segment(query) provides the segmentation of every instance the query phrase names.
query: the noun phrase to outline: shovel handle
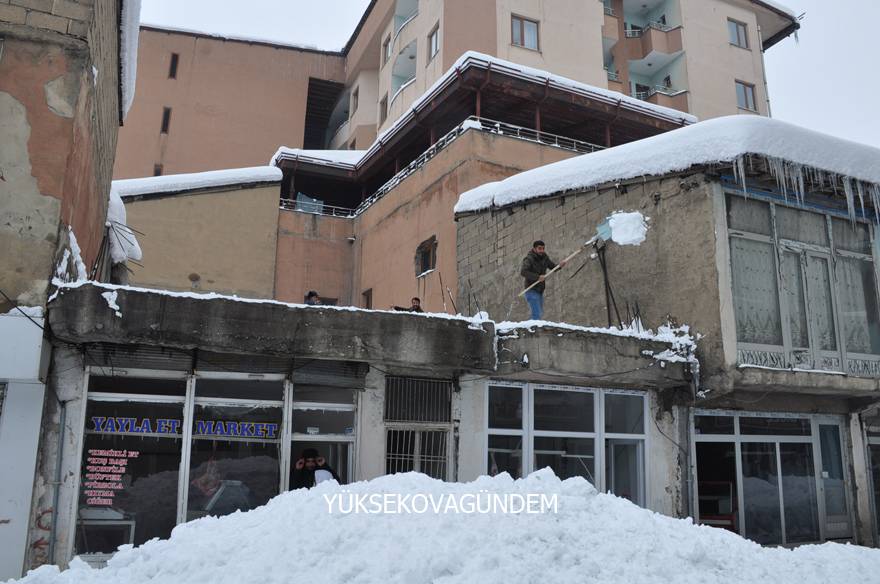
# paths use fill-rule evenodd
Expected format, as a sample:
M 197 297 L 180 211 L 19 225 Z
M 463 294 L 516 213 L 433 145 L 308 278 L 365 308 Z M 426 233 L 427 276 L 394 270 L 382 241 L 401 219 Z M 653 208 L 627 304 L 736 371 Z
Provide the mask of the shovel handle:
M 545 279 L 560 269 L 561 269 L 561 264 L 567 263 L 572 259 L 582 252 L 591 242 L 586 242 L 588 243 L 575 251 L 565 258 L 545 275 Z M 543 280 L 539 279 L 526 288 L 526 289 L 519 293 L 520 297 L 524 296 L 526 292 L 530 290 Z

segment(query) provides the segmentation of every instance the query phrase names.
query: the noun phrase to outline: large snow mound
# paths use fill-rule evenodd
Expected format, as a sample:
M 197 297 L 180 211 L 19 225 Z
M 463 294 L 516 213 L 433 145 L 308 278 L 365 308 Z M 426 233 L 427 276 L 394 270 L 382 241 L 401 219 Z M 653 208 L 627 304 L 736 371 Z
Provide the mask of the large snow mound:
M 782 161 L 798 167 L 807 167 L 874 184 L 880 184 L 880 149 L 838 138 L 777 120 L 756 116 L 739 115 L 712 119 L 645 139 L 561 161 L 514 175 L 504 180 L 485 184 L 463 193 L 455 207 L 456 213 L 477 211 L 493 207 L 501 207 L 560 192 L 589 188 L 614 181 L 646 176 L 656 176 L 687 169 L 701 164 L 734 163 L 749 155 L 757 155 Z
M 821 584 L 875 581 L 880 569 L 880 550 L 836 544 L 795 548 L 764 548 L 728 532 L 658 515 L 612 495 L 600 494 L 583 478 L 561 481 L 547 468 L 518 481 L 505 474 L 468 483 L 443 483 L 415 473 L 388 476 L 343 487 L 327 481 L 310 490 L 297 490 L 280 495 L 259 509 L 220 518 L 203 518 L 175 528 L 169 540 L 153 540 L 138 548 L 124 547 L 103 570 L 93 570 L 80 561 L 63 573 L 53 566 L 44 566 L 29 573 L 21 582 L 31 584 L 123 582 L 127 584 L 166 583 L 318 582 L 323 583 L 509 583 L 513 582 L 646 583 L 726 583 Z M 534 495 L 557 496 L 556 513 L 439 513 L 379 514 L 330 512 L 325 497 L 379 494 L 428 495 L 436 501 L 451 497 L 464 501 L 464 495 Z
M 258 167 L 237 168 L 203 172 L 117 180 L 113 181 L 112 188 L 122 197 L 160 193 L 175 192 L 239 184 L 246 184 L 266 182 L 280 182 L 282 178 L 282 170 L 273 166 L 260 166 Z

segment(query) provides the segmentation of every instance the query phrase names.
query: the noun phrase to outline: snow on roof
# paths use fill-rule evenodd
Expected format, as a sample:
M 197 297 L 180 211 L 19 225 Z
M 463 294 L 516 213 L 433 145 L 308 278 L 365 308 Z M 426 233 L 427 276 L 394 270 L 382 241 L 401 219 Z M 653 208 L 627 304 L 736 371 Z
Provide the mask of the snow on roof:
M 120 37 L 120 59 L 122 95 L 122 104 L 120 104 L 123 119 L 127 116 L 134 99 L 136 83 L 138 45 L 139 37 L 139 26 L 141 6 L 141 0 L 124 0 L 122 7 Z
M 687 169 L 697 165 L 716 163 L 741 163 L 746 155 L 759 155 L 779 162 L 779 172 L 783 178 L 803 186 L 802 169 L 807 167 L 838 175 L 847 186 L 849 178 L 880 186 L 880 149 L 834 137 L 784 122 L 758 116 L 742 115 L 717 118 L 641 140 L 569 159 L 520 173 L 498 182 L 487 183 L 462 194 L 454 209 L 456 213 L 472 212 L 493 207 L 501 207 L 560 192 L 585 189 L 614 181 L 646 176 L 656 176 Z M 876 196 L 880 198 L 880 187 L 875 187 Z
M 333 166 L 355 167 L 366 154 L 367 150 L 311 150 L 295 148 L 291 148 L 282 146 L 276 152 L 271 159 L 270 164 L 275 164 L 280 157 L 296 158 L 317 164 L 321 164 Z
M 132 179 L 114 180 L 111 187 L 123 198 L 132 196 L 159 193 L 177 192 L 229 185 L 268 182 L 280 182 L 282 178 L 282 172 L 279 168 L 272 166 L 259 166 L 261 167 L 238 168 L 187 174 L 167 175 Z
M 281 157 L 303 157 L 305 152 L 310 152 L 310 162 L 344 164 L 358 166 L 367 158 L 380 148 L 383 143 L 414 117 L 417 112 L 430 103 L 434 96 L 443 88 L 454 81 L 463 70 L 469 67 L 491 68 L 493 72 L 502 73 L 553 87 L 584 94 L 595 100 L 617 105 L 642 114 L 665 119 L 682 125 L 695 123 L 699 120 L 693 115 L 647 102 L 610 90 L 590 85 L 544 71 L 474 51 L 467 51 L 424 93 L 413 102 L 411 106 L 377 137 L 368 150 L 360 152 L 362 157 L 353 163 L 350 159 L 340 160 L 341 151 L 323 150 L 301 151 L 281 146 L 271 160 L 275 165 Z
M 224 40 L 272 45 L 280 47 L 312 51 L 331 52 L 339 52 L 323 50 L 315 45 L 291 43 L 292 42 L 268 38 L 213 32 L 202 30 L 155 23 L 141 23 L 141 28 L 147 28 L 172 33 L 180 33 L 214 38 L 218 40 Z
M 778 11 L 786 14 L 792 18 L 793 20 L 797 20 L 797 14 L 793 10 L 786 6 L 780 3 L 775 0 L 759 0 L 755 3 L 764 4 Z
M 694 524 L 692 519 L 674 519 L 640 507 L 622 497 L 599 492 L 582 476 L 561 481 L 548 467 L 515 481 L 505 472 L 466 483 L 440 481 L 416 472 L 394 474 L 342 486 L 331 480 L 278 495 L 260 508 L 219 517 L 203 517 L 175 527 L 169 539 L 153 539 L 138 547 L 124 544 L 103 569 L 94 569 L 77 557 L 65 572 L 46 564 L 28 573 L 19 584 L 145 584 L 159 582 L 275 582 L 284 579 L 297 582 L 409 584 L 422 581 L 454 584 L 527 582 L 640 583 L 657 582 L 735 584 L 748 582 L 787 584 L 875 582 L 880 563 L 880 550 L 833 542 L 796 548 L 762 547 L 727 530 Z

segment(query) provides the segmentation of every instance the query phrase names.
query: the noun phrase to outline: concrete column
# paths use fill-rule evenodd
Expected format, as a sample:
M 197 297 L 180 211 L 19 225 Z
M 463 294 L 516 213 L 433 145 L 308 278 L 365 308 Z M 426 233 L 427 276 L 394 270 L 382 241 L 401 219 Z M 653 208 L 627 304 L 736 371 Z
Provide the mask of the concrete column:
M 0 466 L 3 470 L 2 500 L 0 500 L 0 580 L 22 577 L 28 546 L 28 532 L 41 423 L 45 394 L 45 385 L 38 382 L 14 382 L 7 383 L 0 416 Z
M 358 413 L 358 445 L 355 457 L 355 480 L 369 480 L 385 474 L 385 437 L 384 420 L 385 374 L 371 367 L 365 378 L 365 391 L 360 394 Z
M 856 543 L 867 546 L 874 546 L 879 543 L 875 541 L 871 499 L 873 495 L 869 479 L 870 467 L 867 457 L 867 448 L 859 414 L 853 414 L 848 417 L 849 441 L 852 445 L 851 454 L 851 465 L 853 480 L 852 490 L 853 496 L 853 511 L 855 516 L 854 535 Z
M 486 430 L 485 423 L 486 415 L 485 392 L 486 380 L 476 376 L 463 376 L 460 380 L 460 389 L 457 408 L 459 422 L 459 438 L 456 462 L 458 481 L 463 482 L 471 481 L 482 475 L 486 475 Z

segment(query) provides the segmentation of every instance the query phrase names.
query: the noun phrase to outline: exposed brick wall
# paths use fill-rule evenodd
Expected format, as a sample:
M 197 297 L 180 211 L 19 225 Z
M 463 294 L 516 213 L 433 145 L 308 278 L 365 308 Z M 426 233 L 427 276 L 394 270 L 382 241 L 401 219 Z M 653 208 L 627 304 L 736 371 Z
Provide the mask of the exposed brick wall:
M 24 24 L 39 29 L 48 30 L 81 38 L 86 38 L 93 15 L 94 6 L 104 3 L 103 0 L 0 0 L 0 21 L 12 24 Z
M 457 241 L 460 305 L 472 293 L 482 310 L 487 310 L 494 320 L 525 320 L 529 318 L 527 303 L 516 295 L 523 289 L 523 278 L 518 274 L 521 262 L 536 238 L 546 241 L 549 257 L 558 262 L 595 234 L 597 226 L 615 210 L 639 211 L 650 218 L 647 240 L 638 247 L 609 244 L 606 249 L 609 277 L 620 312 L 638 303 L 646 325 L 654 327 L 665 322 L 667 315 L 706 336 L 699 343 L 706 370 L 721 366 L 723 356 L 721 340 L 718 274 L 715 262 L 715 236 L 711 185 L 698 175 L 691 181 L 676 177 L 630 185 L 625 190 L 609 189 L 528 202 L 527 204 L 458 218 Z M 588 257 L 585 252 L 547 282 L 544 319 L 593 326 L 607 326 L 606 303 L 600 262 L 592 259 L 574 278 L 570 278 Z

